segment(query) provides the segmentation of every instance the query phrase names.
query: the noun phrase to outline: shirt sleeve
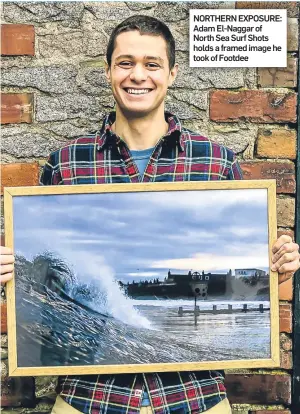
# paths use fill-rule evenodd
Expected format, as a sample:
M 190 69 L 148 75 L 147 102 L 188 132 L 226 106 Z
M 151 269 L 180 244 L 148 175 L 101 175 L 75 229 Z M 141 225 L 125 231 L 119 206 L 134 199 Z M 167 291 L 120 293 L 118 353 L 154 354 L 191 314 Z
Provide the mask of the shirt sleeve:
M 59 164 L 54 160 L 57 158 L 55 153 L 52 153 L 49 157 L 45 165 L 44 166 L 40 179 L 40 185 L 58 185 L 63 183 L 62 177 L 59 168 Z
M 231 166 L 228 172 L 227 179 L 230 180 L 242 180 L 243 178 L 243 174 L 241 168 L 237 159 L 235 155 L 234 157 Z

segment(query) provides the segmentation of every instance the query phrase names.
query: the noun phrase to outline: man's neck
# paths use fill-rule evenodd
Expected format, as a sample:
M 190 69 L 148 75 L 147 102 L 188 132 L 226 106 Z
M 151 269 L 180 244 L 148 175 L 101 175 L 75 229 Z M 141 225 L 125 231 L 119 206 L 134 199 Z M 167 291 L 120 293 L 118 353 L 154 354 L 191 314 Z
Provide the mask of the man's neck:
M 164 111 L 160 111 L 150 116 L 137 117 L 131 116 L 125 116 L 123 112 L 117 108 L 116 113 L 116 118 L 115 122 L 112 126 L 112 130 L 121 138 L 125 141 L 129 149 L 134 150 L 144 150 L 155 146 L 161 137 L 167 133 L 168 129 L 168 124 L 165 120 L 164 115 Z

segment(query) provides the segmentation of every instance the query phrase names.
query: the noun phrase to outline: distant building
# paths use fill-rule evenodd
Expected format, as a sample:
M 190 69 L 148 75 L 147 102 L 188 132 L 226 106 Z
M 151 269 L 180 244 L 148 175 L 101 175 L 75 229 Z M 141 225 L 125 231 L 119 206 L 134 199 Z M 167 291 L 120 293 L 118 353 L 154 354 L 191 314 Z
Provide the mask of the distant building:
M 207 299 L 207 295 L 224 295 L 231 283 L 232 272 L 230 271 L 224 274 L 190 272 L 183 274 L 176 274 L 169 271 L 167 276 L 163 282 L 157 280 L 151 283 L 145 281 L 137 284 L 128 284 L 126 287 L 126 293 L 131 297 L 153 295 L 159 297 L 169 298 L 180 297 L 194 297 L 196 296 L 203 299 Z
M 266 272 L 264 270 L 253 268 L 250 268 L 246 269 L 235 269 L 235 274 L 236 278 L 245 277 L 249 277 L 253 276 L 262 277 L 266 276 Z

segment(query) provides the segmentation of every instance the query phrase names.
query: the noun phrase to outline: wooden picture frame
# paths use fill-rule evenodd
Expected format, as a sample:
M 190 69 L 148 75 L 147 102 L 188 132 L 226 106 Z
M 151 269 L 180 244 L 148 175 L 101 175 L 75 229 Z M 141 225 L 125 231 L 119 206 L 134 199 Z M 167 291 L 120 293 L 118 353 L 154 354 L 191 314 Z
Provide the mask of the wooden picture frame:
M 7 285 L 9 376 L 156 372 L 245 368 L 279 367 L 279 310 L 277 273 L 270 271 L 271 249 L 277 237 L 275 180 L 237 181 L 60 186 L 4 188 L 5 227 L 6 245 L 14 249 L 16 255 L 15 276 Z

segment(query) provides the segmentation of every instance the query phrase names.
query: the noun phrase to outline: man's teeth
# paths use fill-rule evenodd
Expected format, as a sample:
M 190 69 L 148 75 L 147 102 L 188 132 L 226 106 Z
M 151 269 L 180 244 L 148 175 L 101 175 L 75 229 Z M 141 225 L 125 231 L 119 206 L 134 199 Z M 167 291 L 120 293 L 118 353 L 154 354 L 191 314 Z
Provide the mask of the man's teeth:
M 127 92 L 130 94 L 145 94 L 151 91 L 150 90 L 150 89 L 127 89 Z

